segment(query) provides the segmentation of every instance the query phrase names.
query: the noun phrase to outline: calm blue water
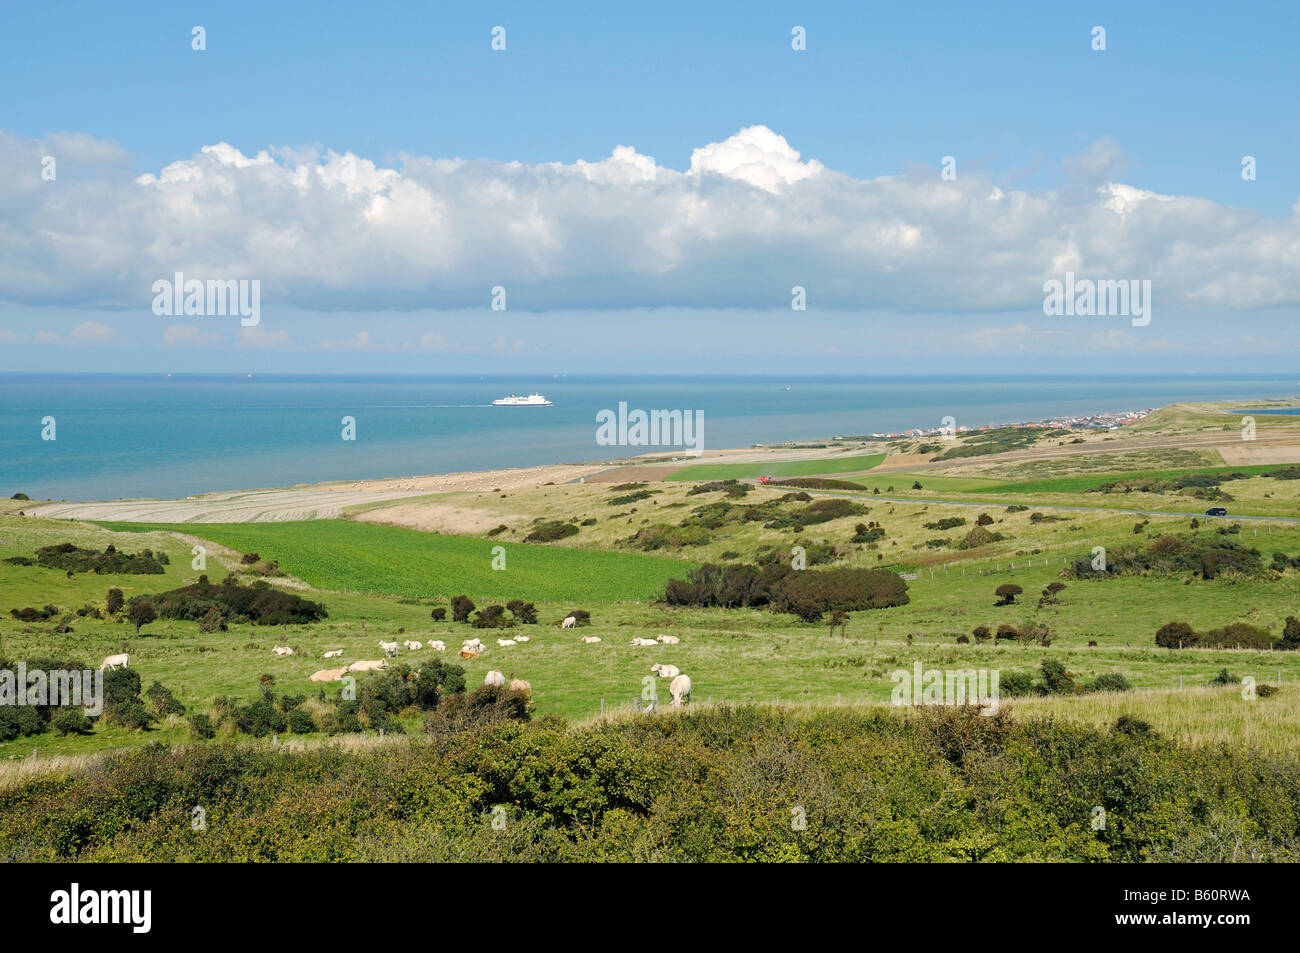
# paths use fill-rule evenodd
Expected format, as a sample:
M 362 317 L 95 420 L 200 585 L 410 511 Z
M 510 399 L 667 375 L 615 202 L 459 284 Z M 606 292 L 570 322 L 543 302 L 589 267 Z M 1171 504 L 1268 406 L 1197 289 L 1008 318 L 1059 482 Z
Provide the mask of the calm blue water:
M 182 496 L 199 492 L 606 459 L 650 450 L 597 446 L 595 413 L 625 400 L 630 408 L 703 410 L 705 449 L 940 425 L 946 415 L 967 426 L 1009 422 L 1057 415 L 1138 409 L 1174 402 L 1290 397 L 1300 390 L 1294 377 L 1017 377 L 598 377 L 385 377 L 88 375 L 0 374 L 0 494 L 71 500 Z M 538 390 L 555 402 L 550 408 L 496 408 L 493 398 Z M 342 416 L 357 418 L 357 441 L 340 439 Z M 44 416 L 56 417 L 57 440 L 40 439 Z

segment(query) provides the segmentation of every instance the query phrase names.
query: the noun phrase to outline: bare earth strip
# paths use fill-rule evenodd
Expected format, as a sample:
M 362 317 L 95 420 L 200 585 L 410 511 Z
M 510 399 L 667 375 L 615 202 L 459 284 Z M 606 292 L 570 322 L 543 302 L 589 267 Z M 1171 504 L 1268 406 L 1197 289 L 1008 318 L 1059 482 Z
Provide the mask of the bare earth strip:
M 382 480 L 331 483 L 298 487 L 207 494 L 178 500 L 136 500 L 39 504 L 25 511 L 37 517 L 124 522 L 171 523 L 203 522 L 211 523 L 266 522 L 340 518 L 347 508 L 404 499 L 423 494 L 501 490 L 511 491 L 576 480 L 602 468 L 598 465 L 558 465 Z

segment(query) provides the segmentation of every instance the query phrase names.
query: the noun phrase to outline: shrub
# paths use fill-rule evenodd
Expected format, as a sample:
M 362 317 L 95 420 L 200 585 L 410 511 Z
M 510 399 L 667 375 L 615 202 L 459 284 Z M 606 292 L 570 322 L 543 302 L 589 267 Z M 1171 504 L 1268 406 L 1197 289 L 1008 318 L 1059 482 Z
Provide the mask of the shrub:
M 7 742 L 21 736 L 31 736 L 40 734 L 46 730 L 46 722 L 37 708 L 30 706 L 2 705 L 0 709 L 0 741 Z
M 452 598 L 451 605 L 453 616 L 453 621 L 457 623 L 464 623 L 468 621 L 470 614 L 475 608 L 475 604 L 467 596 L 459 595 Z
M 310 713 L 300 707 L 296 707 L 289 712 L 287 720 L 289 729 L 292 733 L 301 734 L 308 734 L 313 733 L 317 730 L 317 726 Z
M 121 611 L 125 603 L 123 593 L 120 588 L 109 588 L 106 600 L 106 611 L 111 614 L 115 614 Z
M 1169 648 L 1191 647 L 1197 645 L 1197 639 L 1193 629 L 1187 622 L 1168 622 L 1157 631 L 1155 641 L 1157 646 Z
M 955 544 L 958 550 L 967 550 L 980 548 L 1001 540 L 1005 538 L 1002 534 L 989 531 L 982 526 L 976 526 Z
M 577 535 L 579 531 L 579 527 L 569 522 L 550 521 L 539 523 L 525 538 L 525 542 L 551 542 Z
M 61 735 L 66 736 L 70 734 L 85 735 L 90 734 L 94 728 L 90 719 L 78 708 L 61 708 L 53 717 L 51 727 Z
M 770 604 L 775 611 L 792 613 L 809 622 L 819 620 L 824 612 L 838 608 L 847 611 L 884 608 L 908 604 L 907 585 L 896 573 L 885 570 L 840 568 L 836 569 L 795 571 L 788 572 L 770 587 Z
M 1209 683 L 1213 685 L 1222 685 L 1239 684 L 1242 678 L 1233 675 L 1224 667 Z
M 69 542 L 45 547 L 36 550 L 37 563 L 42 567 L 66 571 L 102 574 L 161 574 L 165 571 L 162 564 L 149 549 L 133 555 L 120 552 L 110 544 L 103 553 L 78 547 Z
M 986 641 L 991 638 L 991 633 L 988 627 L 983 625 L 978 625 L 971 633 L 977 643 Z
M 215 604 L 219 609 L 227 622 L 250 622 L 263 625 L 303 624 L 322 620 L 328 616 L 324 606 L 290 592 L 274 588 L 267 581 L 260 580 L 245 586 L 233 574 L 218 585 L 213 585 L 205 574 L 194 584 L 158 594 L 132 597 L 128 605 L 128 613 L 140 605 L 147 605 L 155 611 L 158 618 L 194 621 L 202 619 Z
M 517 625 L 519 621 L 505 616 L 506 608 L 501 605 L 489 605 L 479 610 L 470 625 L 475 628 L 507 628 Z
M 1013 639 L 1019 639 L 1019 631 L 1013 626 L 1007 623 L 1003 623 L 998 625 L 996 632 L 996 640 Z
M 1155 738 L 1157 734 L 1150 723 L 1135 716 L 1124 714 L 1117 719 L 1113 729 L 1116 734 L 1145 738 Z
M 966 519 L 962 517 L 946 517 L 935 521 L 923 524 L 925 529 L 944 531 L 961 526 L 966 525 Z
M 995 595 L 999 598 L 994 605 L 1003 606 L 1015 604 L 1015 597 L 1023 592 L 1023 588 L 1015 584 L 1004 584 L 996 588 Z
M 161 718 L 174 714 L 179 715 L 185 713 L 185 707 L 171 692 L 157 680 L 143 693 L 152 713 Z
M 190 714 L 188 720 L 192 737 L 199 739 L 210 739 L 214 737 L 216 732 L 210 716 L 202 713 Z
M 1057 659 L 1046 659 L 1041 663 L 1042 683 L 1038 689 L 1041 695 L 1064 695 L 1075 694 L 1078 690 L 1073 675 L 1066 670 L 1063 663 Z
M 228 627 L 220 610 L 215 604 L 210 607 L 208 611 L 199 621 L 198 627 L 200 632 L 205 633 L 211 633 L 219 631 L 226 631 Z
M 1127 678 L 1122 673 L 1104 673 L 1097 676 L 1093 681 L 1088 684 L 1084 690 L 1088 692 L 1126 692 L 1131 690 L 1131 686 Z
M 142 627 L 156 620 L 157 615 L 152 603 L 141 601 L 143 602 L 133 602 L 128 611 L 128 618 L 135 627 L 138 636 Z
M 446 609 L 441 607 L 432 609 L 431 614 L 431 619 L 436 622 L 441 622 L 445 620 L 446 616 Z
M 1033 694 L 1034 690 L 1034 680 L 1031 674 L 1020 672 L 1002 672 L 999 678 L 999 693 L 1014 697 L 1021 697 Z
M 506 607 L 519 623 L 532 625 L 538 622 L 537 612 L 534 604 L 518 599 L 507 601 Z
M 991 525 L 994 521 L 994 520 L 990 514 L 982 513 L 976 518 L 976 525 L 983 526 Z

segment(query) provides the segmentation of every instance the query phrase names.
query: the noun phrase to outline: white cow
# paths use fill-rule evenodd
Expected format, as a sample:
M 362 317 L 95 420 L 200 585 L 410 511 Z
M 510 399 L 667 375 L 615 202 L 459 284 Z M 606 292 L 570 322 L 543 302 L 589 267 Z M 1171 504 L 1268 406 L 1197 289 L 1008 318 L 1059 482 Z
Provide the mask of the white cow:
M 291 656 L 294 655 L 294 651 L 291 647 L 285 646 L 273 646 L 273 652 L 276 656 L 281 657 Z
M 378 644 L 380 648 L 384 651 L 386 656 L 391 657 L 395 657 L 398 655 L 399 643 L 395 641 L 388 642 L 380 640 Z
M 575 628 L 577 620 L 575 616 L 567 616 L 562 622 L 562 628 L 566 629 Z
M 484 684 L 501 688 L 505 683 L 505 677 L 500 671 L 492 670 L 486 673 Z
M 129 659 L 129 654 L 117 654 L 106 657 L 100 665 L 99 670 L 112 669 L 119 667 L 128 667 Z
M 405 640 L 404 645 L 409 650 L 418 650 L 423 647 L 422 642 L 410 640 Z
M 655 673 L 660 677 L 675 678 L 680 674 L 680 669 L 674 665 L 668 664 L 656 664 L 651 667 L 651 671 Z
M 679 644 L 680 640 L 679 637 L 660 634 L 657 638 L 657 641 L 663 644 Z
M 631 642 L 632 646 L 655 646 L 658 644 L 655 640 L 638 637 L 634 637 Z
M 441 640 L 433 640 L 428 643 L 429 648 L 438 651 L 445 651 L 445 642 Z
M 690 677 L 684 674 L 679 674 L 671 680 L 669 688 L 672 698 L 672 707 L 680 707 L 683 703 L 683 699 L 689 699 L 691 693 L 692 685 Z
M 531 637 L 526 635 L 518 635 L 514 637 L 514 641 L 522 643 L 530 641 Z
M 369 671 L 381 669 L 387 667 L 387 660 L 360 660 L 352 663 L 346 667 L 346 671 Z
M 497 641 L 498 646 L 505 647 L 509 646 L 513 646 L 517 643 L 512 639 L 502 639 L 498 638 Z
M 482 651 L 485 647 L 479 638 L 475 637 L 475 638 L 463 641 L 462 650 L 467 651 Z
M 531 685 L 528 681 L 520 679 L 512 679 L 509 684 L 509 690 L 516 692 L 522 692 L 527 695 L 531 695 Z
M 586 636 L 581 638 L 584 643 L 599 643 L 602 641 L 600 637 L 594 636 Z
M 343 649 L 324 652 L 323 657 L 325 658 L 329 658 L 340 657 L 343 653 Z

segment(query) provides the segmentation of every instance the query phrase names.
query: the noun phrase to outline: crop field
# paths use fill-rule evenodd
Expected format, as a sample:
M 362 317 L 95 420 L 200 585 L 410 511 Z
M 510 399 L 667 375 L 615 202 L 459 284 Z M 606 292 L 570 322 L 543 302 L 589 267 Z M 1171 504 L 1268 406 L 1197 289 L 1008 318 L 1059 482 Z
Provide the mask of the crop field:
M 470 590 L 486 599 L 505 600 L 527 594 L 534 600 L 601 602 L 655 598 L 668 578 L 683 573 L 689 564 L 667 558 L 533 545 L 496 543 L 476 538 L 423 533 L 405 529 L 339 520 L 322 520 L 292 523 L 197 524 L 160 525 L 104 524 L 107 529 L 134 532 L 180 532 L 197 535 L 240 552 L 253 552 L 278 562 L 282 569 L 316 588 L 419 598 L 446 598 Z M 504 569 L 493 569 L 494 558 Z M 492 551 L 502 545 L 504 554 Z

